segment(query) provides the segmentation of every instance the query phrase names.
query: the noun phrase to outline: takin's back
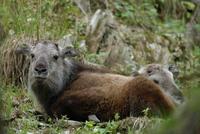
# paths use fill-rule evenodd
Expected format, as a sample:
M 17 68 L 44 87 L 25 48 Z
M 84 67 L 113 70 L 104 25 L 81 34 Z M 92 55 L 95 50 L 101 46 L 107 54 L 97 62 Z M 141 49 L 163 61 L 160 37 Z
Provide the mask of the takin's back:
M 174 108 L 174 104 L 163 92 L 155 83 L 143 77 L 139 77 L 135 78 L 118 75 L 112 74 L 102 74 L 98 73 L 82 72 L 78 78 L 71 84 L 70 89 L 64 91 L 62 95 L 58 99 L 52 106 L 51 109 L 52 114 L 58 116 L 63 115 L 67 115 L 70 119 L 79 120 L 87 120 L 88 116 L 94 113 L 100 121 L 106 121 L 112 119 L 117 112 L 120 116 L 122 118 L 132 115 L 133 116 L 143 116 L 143 109 L 150 108 L 149 114 L 162 116 L 170 113 Z

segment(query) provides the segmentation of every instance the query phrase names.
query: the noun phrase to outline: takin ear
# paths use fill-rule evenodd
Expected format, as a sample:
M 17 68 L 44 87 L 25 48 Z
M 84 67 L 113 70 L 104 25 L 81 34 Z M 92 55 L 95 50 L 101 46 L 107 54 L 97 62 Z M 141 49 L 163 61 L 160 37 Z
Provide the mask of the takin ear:
M 174 78 L 177 78 L 179 74 L 179 70 L 177 66 L 173 64 L 169 64 L 167 69 L 173 74 Z
M 78 51 L 71 47 L 68 47 L 64 48 L 61 52 L 61 56 L 65 58 L 66 57 L 75 57 L 79 55 Z
M 21 54 L 26 55 L 30 54 L 31 48 L 29 47 L 31 46 L 27 44 L 23 44 L 19 46 L 15 51 L 17 54 Z

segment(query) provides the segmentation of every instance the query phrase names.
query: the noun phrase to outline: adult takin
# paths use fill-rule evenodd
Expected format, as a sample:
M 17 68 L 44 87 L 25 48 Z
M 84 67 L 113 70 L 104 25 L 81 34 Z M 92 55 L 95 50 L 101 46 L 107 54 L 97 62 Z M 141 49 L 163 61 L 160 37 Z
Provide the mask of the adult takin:
M 150 108 L 149 113 L 153 115 L 163 116 L 169 114 L 175 107 L 174 101 L 168 96 L 164 92 L 156 83 L 144 77 L 138 76 L 140 77 L 125 76 L 111 73 L 109 70 L 99 68 L 89 65 L 82 64 L 68 59 L 67 56 L 69 52 L 61 48 L 56 44 L 49 41 L 41 41 L 32 45 L 28 45 L 18 48 L 16 52 L 25 54 L 31 57 L 31 61 L 29 69 L 28 80 L 28 91 L 32 94 L 36 101 L 41 107 L 44 113 L 45 113 L 51 117 L 60 117 L 63 115 L 67 115 L 70 119 L 82 121 L 87 120 L 89 115 L 96 115 L 100 121 L 106 121 L 112 119 L 116 113 L 119 113 L 120 117 L 124 118 L 128 116 L 143 116 L 143 109 Z

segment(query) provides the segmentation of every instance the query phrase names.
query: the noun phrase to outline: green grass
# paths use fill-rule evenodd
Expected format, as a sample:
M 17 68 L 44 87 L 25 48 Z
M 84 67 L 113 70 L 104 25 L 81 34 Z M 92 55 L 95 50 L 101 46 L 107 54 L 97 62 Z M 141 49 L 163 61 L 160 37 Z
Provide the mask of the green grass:
M 0 8 L 0 12 L 1 22 L 4 26 L 7 33 L 11 35 L 18 34 L 24 34 L 24 33 L 28 36 L 39 36 L 40 38 L 51 39 L 56 39 L 60 38 L 68 33 L 72 32 L 72 29 L 74 29 L 77 27 L 76 22 L 76 18 L 80 18 L 80 10 L 69 0 L 62 0 L 56 1 L 44 0 L 32 1 L 10 0 L 3 0 L 1 3 Z

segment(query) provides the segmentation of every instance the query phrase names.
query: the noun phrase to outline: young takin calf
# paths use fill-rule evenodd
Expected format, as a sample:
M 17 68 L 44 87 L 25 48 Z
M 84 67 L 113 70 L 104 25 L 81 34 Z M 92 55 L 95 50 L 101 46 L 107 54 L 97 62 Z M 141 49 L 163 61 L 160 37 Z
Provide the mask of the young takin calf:
M 66 58 L 67 53 L 66 53 L 65 49 L 58 48 L 60 47 L 54 43 L 47 41 L 43 41 L 31 46 L 29 45 L 17 49 L 17 53 L 23 53 L 31 57 L 31 61 L 29 69 L 28 82 L 28 87 L 29 91 L 45 113 L 52 117 L 59 117 L 62 115 L 67 115 L 70 119 L 82 121 L 86 120 L 89 115 L 96 115 L 100 121 L 106 121 L 113 118 L 115 113 L 119 113 L 120 117 L 123 118 L 131 115 L 134 116 L 143 116 L 143 109 L 150 108 L 151 115 L 165 115 L 170 113 L 175 108 L 174 102 L 164 92 L 158 85 L 144 77 L 129 77 L 110 73 L 109 71 L 78 63 L 71 61 Z
M 165 93 L 168 96 L 173 100 L 176 105 L 182 104 L 184 102 L 184 98 L 183 94 L 179 89 L 174 81 L 174 75 L 177 75 L 177 70 L 174 66 L 170 65 L 171 66 L 164 66 L 159 64 L 155 64 L 155 63 L 153 64 L 149 64 L 144 66 L 140 68 L 137 74 L 133 75 L 134 76 L 138 75 L 138 74 L 143 76 L 153 81 L 158 85 L 160 86 L 160 87 Z M 172 70 L 172 66 L 173 68 L 175 70 Z

